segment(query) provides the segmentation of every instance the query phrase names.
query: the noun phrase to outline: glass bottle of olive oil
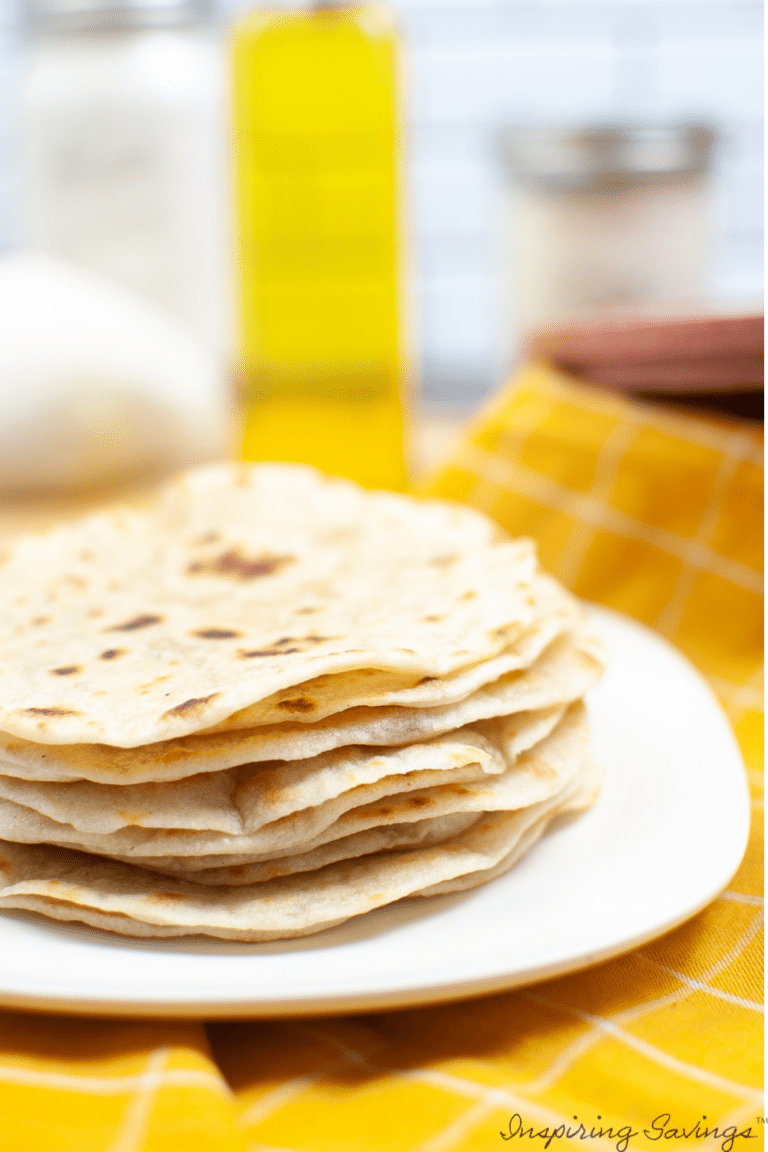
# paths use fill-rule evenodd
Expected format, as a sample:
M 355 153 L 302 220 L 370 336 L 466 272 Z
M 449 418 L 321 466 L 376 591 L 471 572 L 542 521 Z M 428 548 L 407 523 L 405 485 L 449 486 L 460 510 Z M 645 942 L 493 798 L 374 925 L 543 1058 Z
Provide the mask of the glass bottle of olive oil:
M 302 461 L 373 487 L 404 488 L 399 212 L 398 198 L 397 37 L 387 11 L 373 4 L 318 4 L 297 9 L 260 8 L 236 24 L 233 43 L 235 173 L 239 243 L 240 331 L 245 412 L 243 458 Z

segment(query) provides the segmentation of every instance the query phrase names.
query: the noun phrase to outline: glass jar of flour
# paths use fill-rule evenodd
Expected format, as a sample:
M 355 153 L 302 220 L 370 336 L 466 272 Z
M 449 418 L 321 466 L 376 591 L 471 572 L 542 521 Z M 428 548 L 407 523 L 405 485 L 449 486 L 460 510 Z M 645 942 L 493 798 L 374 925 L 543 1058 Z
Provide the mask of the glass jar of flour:
M 26 247 L 61 257 L 131 288 L 186 324 L 212 351 L 230 350 L 230 263 L 225 54 L 209 25 L 202 0 L 33 0 L 30 51 L 23 97 L 22 210 Z

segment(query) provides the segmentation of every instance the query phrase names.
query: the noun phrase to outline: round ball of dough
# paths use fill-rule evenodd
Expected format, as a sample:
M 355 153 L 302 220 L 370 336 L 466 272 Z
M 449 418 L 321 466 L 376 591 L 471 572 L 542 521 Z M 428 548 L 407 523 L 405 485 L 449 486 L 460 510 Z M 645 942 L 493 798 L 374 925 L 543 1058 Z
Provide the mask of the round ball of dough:
M 16 492 L 80 488 L 111 483 L 135 476 L 165 472 L 228 455 L 232 421 L 224 367 L 181 324 L 129 290 L 49 256 L 20 253 L 0 262 L 0 490 Z

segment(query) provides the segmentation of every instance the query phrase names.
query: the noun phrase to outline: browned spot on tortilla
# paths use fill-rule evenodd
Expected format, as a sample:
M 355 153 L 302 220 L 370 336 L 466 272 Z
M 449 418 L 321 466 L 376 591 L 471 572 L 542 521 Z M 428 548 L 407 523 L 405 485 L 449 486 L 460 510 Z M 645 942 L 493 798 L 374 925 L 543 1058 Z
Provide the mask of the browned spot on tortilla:
M 138 687 L 137 691 L 142 694 L 146 694 L 154 687 L 158 684 L 166 681 L 171 678 L 170 675 L 166 675 L 157 678 Z
M 100 659 L 109 660 L 116 658 L 125 653 L 126 650 L 117 648 L 108 648 L 100 654 Z
M 477 597 L 477 593 L 474 591 L 467 591 L 458 598 L 463 601 L 468 601 L 473 599 Z
M 41 708 L 34 707 L 21 710 L 25 713 L 51 717 L 66 716 L 78 716 L 83 714 L 79 711 L 53 706 L 55 707 Z
M 273 648 L 261 650 L 239 651 L 239 657 L 244 658 L 265 657 L 297 653 L 301 649 L 294 647 L 289 648 Z
M 420 796 L 411 796 L 407 798 L 407 803 L 414 808 L 423 808 L 429 806 L 431 802 L 428 797 Z
M 452 554 L 435 557 L 430 561 L 431 564 L 438 567 L 446 567 L 452 565 L 459 559 L 458 555 Z
M 313 701 L 305 697 L 285 700 L 277 703 L 276 707 L 289 712 L 295 712 L 304 713 L 309 712 L 315 709 L 316 705 Z
M 529 606 L 535 606 L 536 602 L 536 601 L 535 597 L 531 595 L 526 598 L 526 604 Z
M 185 899 L 183 895 L 166 891 L 161 891 L 152 894 L 149 898 L 152 901 L 177 901 Z
M 61 578 L 63 583 L 69 584 L 71 586 L 80 590 L 87 587 L 88 581 L 82 577 L 71 574 L 66 574 Z
M 205 545 L 214 543 L 221 538 L 221 534 L 215 530 L 211 530 L 201 535 L 194 543 L 198 545 Z
M 242 657 L 267 656 L 281 654 L 290 654 L 303 650 L 293 645 L 309 643 L 321 643 L 336 638 L 313 635 L 309 635 L 301 638 L 297 638 L 290 636 L 284 636 L 273 642 L 268 648 L 248 651 L 241 650 L 238 654 Z
M 142 629 L 149 626 L 163 622 L 163 617 L 151 614 L 144 614 L 136 617 L 122 624 L 112 626 L 105 630 L 112 631 L 132 631 Z
M 493 638 L 500 639 L 506 638 L 512 629 L 511 624 L 494 629 L 491 634 Z
M 211 628 L 198 630 L 190 634 L 200 638 L 213 640 L 238 638 L 241 634 L 232 630 Z
M 88 611 L 87 616 L 90 618 L 96 618 L 100 617 L 104 615 L 103 609 L 93 608 Z
M 29 622 L 35 626 L 39 626 L 50 622 L 51 618 L 50 616 L 36 616 Z
M 192 574 L 219 576 L 244 582 L 263 577 L 271 576 L 296 559 L 292 556 L 264 554 L 257 557 L 249 558 L 236 549 L 232 549 L 208 561 L 194 561 L 187 566 L 187 573 Z
M 62 676 L 72 675 L 81 671 L 81 667 L 76 665 L 69 666 L 65 666 L 57 668 L 51 670 L 51 674 Z
M 429 683 L 438 681 L 438 677 L 430 676 L 425 676 L 417 682 L 416 686 L 420 686 Z
M 393 809 L 390 807 L 380 807 L 377 811 L 379 815 L 387 817 L 393 814 Z
M 191 698 L 172 708 L 163 713 L 161 718 L 174 718 L 202 711 L 209 702 L 217 697 L 220 694 L 217 692 L 201 698 Z
M 442 621 L 445 617 L 441 615 L 428 615 L 423 618 L 423 622 L 427 622 L 431 623 L 438 622 Z
M 310 606 L 296 609 L 295 614 L 303 615 L 306 614 L 313 614 L 320 610 L 316 607 L 308 607 Z

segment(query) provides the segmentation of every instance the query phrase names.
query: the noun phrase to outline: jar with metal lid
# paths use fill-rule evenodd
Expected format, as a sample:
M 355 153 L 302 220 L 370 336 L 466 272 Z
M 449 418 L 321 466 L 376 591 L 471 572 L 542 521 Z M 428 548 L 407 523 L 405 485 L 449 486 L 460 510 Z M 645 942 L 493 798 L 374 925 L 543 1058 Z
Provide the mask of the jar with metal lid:
M 209 26 L 206 0 L 32 0 L 30 49 L 23 95 L 22 210 L 25 246 L 56 256 L 130 287 L 183 323 L 214 351 L 230 351 L 230 305 L 229 211 L 225 58 L 223 45 Z
M 716 134 L 704 125 L 647 126 L 611 125 L 576 129 L 507 129 L 501 138 L 502 153 L 509 174 L 507 267 L 510 281 L 510 325 L 518 337 L 548 324 L 559 324 L 597 310 L 678 302 L 695 303 L 706 293 L 710 247 L 710 227 L 706 177 Z

